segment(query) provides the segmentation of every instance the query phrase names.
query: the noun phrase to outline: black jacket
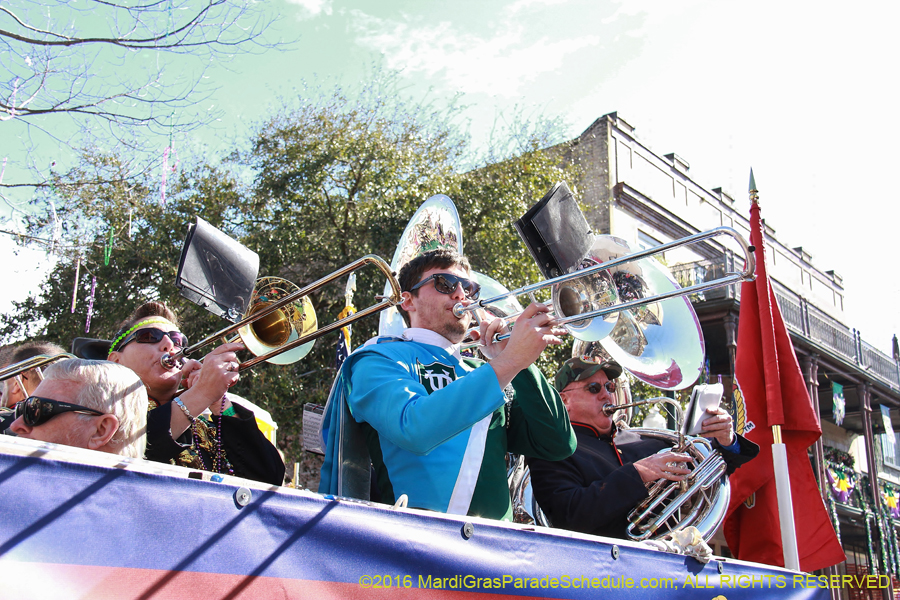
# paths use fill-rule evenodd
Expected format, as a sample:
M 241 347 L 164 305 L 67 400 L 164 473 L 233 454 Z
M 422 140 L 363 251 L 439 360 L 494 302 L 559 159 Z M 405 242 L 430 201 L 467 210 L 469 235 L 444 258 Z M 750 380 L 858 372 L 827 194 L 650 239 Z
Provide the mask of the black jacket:
M 584 533 L 626 539 L 627 513 L 648 495 L 647 489 L 633 463 L 671 445 L 664 441 L 643 437 L 627 429 L 615 434 L 615 444 L 611 435 L 599 435 L 593 427 L 572 422 L 579 447 L 571 457 L 555 462 L 536 459 L 528 459 L 534 496 L 554 526 Z M 759 446 L 737 435 L 740 446 L 739 453 L 722 451 L 729 473 L 758 454 Z M 721 448 L 716 441 L 714 447 Z
M 221 440 L 226 459 L 232 467 L 235 476 L 276 485 L 283 485 L 285 470 L 284 464 L 277 450 L 260 431 L 252 412 L 235 403 L 233 407 L 237 416 L 221 418 Z M 169 402 L 152 409 L 148 412 L 146 458 L 152 461 L 177 464 L 191 468 L 211 469 L 213 457 L 207 448 L 201 447 L 185 452 L 191 446 L 192 436 L 190 428 L 181 435 L 177 441 L 172 439 L 170 424 L 173 403 Z M 208 428 L 216 435 L 214 428 Z M 198 454 L 200 461 L 196 460 Z

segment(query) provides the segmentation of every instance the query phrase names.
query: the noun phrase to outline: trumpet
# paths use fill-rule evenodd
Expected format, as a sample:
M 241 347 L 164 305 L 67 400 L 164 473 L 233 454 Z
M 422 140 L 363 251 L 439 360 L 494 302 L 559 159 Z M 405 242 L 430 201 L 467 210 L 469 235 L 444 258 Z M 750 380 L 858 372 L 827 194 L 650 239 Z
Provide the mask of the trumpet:
M 166 369 L 182 365 L 184 359 L 206 345 L 237 332 L 249 350 L 256 356 L 239 364 L 237 369 L 238 373 L 296 348 L 302 348 L 286 364 L 302 358 L 311 348 L 311 342 L 326 334 L 344 327 L 355 321 L 398 304 L 402 301 L 400 286 L 389 265 L 381 258 L 375 255 L 366 255 L 301 289 L 297 288 L 274 301 L 269 301 L 268 296 L 256 294 L 258 302 L 248 308 L 243 319 L 217 332 L 190 346 L 171 354 L 164 354 L 160 362 Z M 307 296 L 326 284 L 368 265 L 374 265 L 387 277 L 391 292 L 389 296 L 376 296 L 379 302 L 342 319 L 320 328 L 315 323 L 315 314 Z

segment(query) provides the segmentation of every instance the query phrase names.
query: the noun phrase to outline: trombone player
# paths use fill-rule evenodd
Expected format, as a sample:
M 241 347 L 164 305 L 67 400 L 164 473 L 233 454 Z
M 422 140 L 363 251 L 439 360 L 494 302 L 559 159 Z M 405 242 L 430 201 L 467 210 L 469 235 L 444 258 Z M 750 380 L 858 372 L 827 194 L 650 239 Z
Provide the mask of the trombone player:
M 520 317 L 509 341 L 494 343 L 493 336 L 505 326 L 502 319 L 481 323 L 482 352 L 492 361 L 488 364 L 463 359 L 458 351 L 471 321 L 469 311 L 458 317 L 453 310 L 457 303 L 470 304 L 480 293 L 466 258 L 448 250 L 433 250 L 411 260 L 401 270 L 398 278 L 402 293 L 401 314 L 409 326 L 400 338 L 376 338 L 346 358 L 332 391 L 325 420 L 326 455 L 319 493 L 339 494 L 341 440 L 335 432 L 334 414 L 341 412 L 345 400 L 355 421 L 362 426 L 382 503 L 393 503 L 405 493 L 411 506 L 442 512 L 510 520 L 512 513 L 505 458 L 508 451 L 555 461 L 570 455 L 574 449 L 574 436 L 558 394 L 532 365 L 548 344 L 560 344 L 555 323 L 542 304 L 531 304 Z
M 528 459 L 534 496 L 553 526 L 590 534 L 627 539 L 628 512 L 648 496 L 647 483 L 662 479 L 680 482 L 692 471 L 678 464 L 693 460 L 688 455 L 671 452 L 657 453 L 670 445 L 662 440 L 643 437 L 629 430 L 619 430 L 606 410 L 616 402 L 614 395 L 622 367 L 613 360 L 590 361 L 588 357 L 575 357 L 566 361 L 555 376 L 555 385 L 565 403 L 579 445 L 572 457 L 556 462 L 539 459 Z M 713 446 L 722 452 L 729 474 L 758 454 L 760 447 L 734 432 L 731 416 L 724 410 L 716 406 L 702 423 L 701 435 L 713 440 Z
M 195 469 L 229 474 L 281 486 L 284 476 L 284 465 L 276 449 L 260 431 L 252 412 L 230 401 L 226 392 L 240 378 L 237 370 L 238 360 L 235 352 L 243 348 L 242 343 L 227 343 L 219 346 L 207 355 L 202 366 L 196 361 L 186 361 L 183 366 L 168 366 L 160 359 L 187 345 L 187 339 L 181 331 L 173 311 L 160 302 L 148 302 L 135 310 L 120 326 L 109 349 L 108 359 L 133 370 L 147 388 L 150 408 L 147 419 L 147 444 L 146 459 L 158 462 L 167 462 Z M 179 387 L 185 379 L 189 389 L 179 391 Z M 207 407 L 213 416 L 209 418 L 203 414 Z

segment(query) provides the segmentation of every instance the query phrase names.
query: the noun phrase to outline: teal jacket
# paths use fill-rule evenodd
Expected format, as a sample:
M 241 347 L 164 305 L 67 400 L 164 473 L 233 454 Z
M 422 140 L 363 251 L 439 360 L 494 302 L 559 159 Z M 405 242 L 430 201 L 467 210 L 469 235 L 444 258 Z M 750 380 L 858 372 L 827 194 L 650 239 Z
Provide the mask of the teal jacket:
M 410 506 L 444 512 L 510 520 L 512 514 L 505 457 L 507 452 L 556 461 L 572 455 L 577 443 L 560 396 L 534 366 L 520 372 L 506 390 L 501 389 L 493 369 L 483 362 L 466 359 L 462 362 L 443 349 L 435 346 L 392 338 L 386 343 L 370 344 L 347 358 L 333 387 L 323 429 L 327 448 L 319 492 L 336 494 L 335 432 L 328 426 L 338 402 L 347 401 L 354 420 L 361 423 L 383 503 L 393 503 L 402 493 L 408 496 Z

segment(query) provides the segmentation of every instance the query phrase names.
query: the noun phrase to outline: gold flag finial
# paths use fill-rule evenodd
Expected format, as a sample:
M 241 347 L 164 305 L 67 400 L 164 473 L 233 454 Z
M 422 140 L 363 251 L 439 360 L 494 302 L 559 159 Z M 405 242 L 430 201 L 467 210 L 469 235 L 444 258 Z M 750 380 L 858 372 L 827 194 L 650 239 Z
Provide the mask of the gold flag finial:
M 750 174 L 749 187 L 749 191 L 750 201 L 753 203 L 758 203 L 759 197 L 754 175 L 752 167 L 751 166 Z

